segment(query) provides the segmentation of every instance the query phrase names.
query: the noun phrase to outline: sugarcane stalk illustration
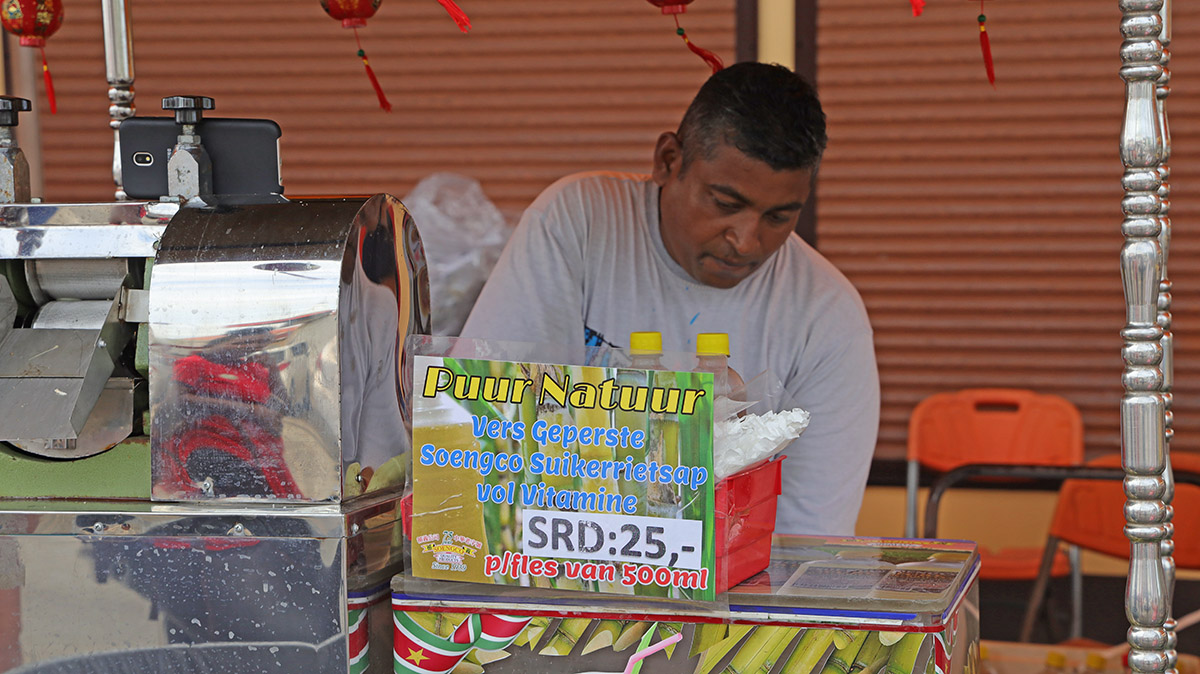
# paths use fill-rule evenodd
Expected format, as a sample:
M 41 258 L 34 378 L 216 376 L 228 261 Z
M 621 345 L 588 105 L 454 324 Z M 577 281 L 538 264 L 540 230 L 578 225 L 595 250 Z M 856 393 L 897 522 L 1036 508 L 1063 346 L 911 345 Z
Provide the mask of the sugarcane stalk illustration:
M 813 671 L 833 645 L 835 630 L 831 629 L 815 629 L 809 628 L 804 634 L 784 665 L 783 671 L 796 674 L 808 674 Z
M 850 669 L 850 674 L 872 674 L 879 671 L 889 658 L 892 649 L 891 645 L 884 646 L 880 638 L 882 633 L 870 631 L 859 652 L 855 657 Z
M 468 618 L 469 614 L 459 613 L 425 612 L 412 611 L 406 613 L 413 621 L 431 633 L 441 637 L 449 637 L 461 623 Z
M 547 643 L 545 647 L 539 651 L 539 655 L 560 656 L 566 656 L 570 654 L 582 638 L 593 621 L 585 618 L 569 618 L 562 620 L 557 630 Z
M 821 674 L 848 674 L 862 648 L 866 642 L 869 631 L 854 631 L 852 640 L 847 646 L 836 649 L 827 661 Z
M 647 433 L 646 442 L 640 449 L 630 446 L 616 448 L 616 458 L 621 461 L 631 458 L 634 464 L 640 463 L 646 460 L 649 449 L 655 447 L 661 440 L 655 436 L 656 430 L 652 422 L 648 422 L 647 412 L 629 411 L 618 408 L 613 413 L 614 426 L 633 429 L 645 429 Z M 623 478 L 618 481 L 620 494 L 637 496 L 636 516 L 646 515 L 648 504 L 646 483 Z M 636 370 L 618 369 L 616 376 L 618 384 L 625 386 L 647 386 L 648 378 L 644 371 Z
M 769 674 L 795 634 L 795 628 L 783 626 L 759 626 L 730 661 L 722 674 Z
M 923 643 L 927 635 L 923 633 L 907 633 L 895 645 L 885 667 L 886 674 L 912 674 Z
M 588 641 L 585 645 L 582 654 L 586 655 L 606 647 L 610 647 L 614 644 L 624 625 L 624 621 L 614 620 L 601 620 L 596 627 Z
M 683 622 L 660 622 L 658 626 L 657 633 L 659 638 L 664 640 L 682 632 L 683 626 Z M 677 643 L 673 643 L 664 648 L 669 660 L 673 654 Z
M 692 641 L 689 653 L 689 659 L 705 651 L 726 638 L 728 631 L 728 625 L 723 623 L 699 623 L 694 628 Z
M 695 674 L 709 674 L 726 656 L 736 646 L 755 628 L 750 625 L 730 625 L 727 637 L 704 651 L 695 671 Z
M 484 651 L 477 648 L 471 650 L 465 659 L 471 662 L 484 667 L 488 664 L 506 659 L 512 655 L 507 650 L 489 651 Z
M 625 625 L 613 645 L 615 651 L 623 651 L 639 642 L 639 641 L 651 626 L 651 622 L 635 621 Z
M 606 495 L 619 493 L 618 481 L 613 477 L 592 477 L 586 475 L 579 479 L 579 487 L 582 491 L 600 495 L 601 504 Z M 581 427 L 609 427 L 612 422 L 610 412 L 597 404 L 594 408 L 583 408 L 576 410 L 575 418 Z M 616 457 L 614 449 L 602 443 L 574 443 L 571 448 L 575 450 L 583 461 L 595 460 L 612 462 Z M 571 368 L 573 382 L 577 380 L 599 388 L 605 379 L 606 370 L 598 367 Z M 598 590 L 608 593 L 633 594 L 633 588 L 616 581 L 595 581 L 587 584 L 594 584 Z
M 550 624 L 550 619 L 543 616 L 535 616 L 513 643 L 519 647 L 528 645 L 532 649 L 536 649 L 538 643 L 546 631 Z

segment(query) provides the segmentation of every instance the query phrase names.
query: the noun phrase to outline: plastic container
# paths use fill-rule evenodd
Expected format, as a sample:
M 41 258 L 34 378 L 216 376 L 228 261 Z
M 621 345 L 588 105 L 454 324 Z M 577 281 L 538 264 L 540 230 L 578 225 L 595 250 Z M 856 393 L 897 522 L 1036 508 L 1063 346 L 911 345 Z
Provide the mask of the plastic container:
M 772 537 L 776 521 L 777 498 L 781 491 L 781 464 L 785 457 L 781 456 L 754 465 L 719 482 L 715 487 L 714 534 L 716 566 L 716 592 L 721 593 L 749 578 L 769 566 Z

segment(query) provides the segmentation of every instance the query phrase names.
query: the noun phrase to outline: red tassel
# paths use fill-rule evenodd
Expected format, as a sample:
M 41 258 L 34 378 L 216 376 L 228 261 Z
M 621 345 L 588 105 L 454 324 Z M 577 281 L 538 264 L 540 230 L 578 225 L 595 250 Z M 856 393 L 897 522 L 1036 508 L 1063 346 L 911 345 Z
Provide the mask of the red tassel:
M 45 55 L 44 50 L 41 48 L 42 66 L 44 81 L 49 107 L 50 114 L 56 114 L 57 109 L 56 98 L 51 75 Z
M 468 32 L 471 26 L 468 16 L 455 4 L 454 0 L 437 0 L 445 8 L 462 32 Z
M 691 51 L 702 58 L 711 67 L 713 75 L 723 69 L 724 65 L 722 59 L 714 53 L 698 46 L 691 42 L 683 28 L 679 26 L 678 18 L 676 15 L 675 20 L 677 28 L 677 32 Z
M 990 46 L 990 42 L 986 28 L 986 18 L 982 13 L 979 17 L 980 39 L 982 53 L 988 79 L 994 88 L 995 86 L 995 76 L 993 59 Z
M 357 44 L 359 48 L 357 54 L 362 61 L 370 82 L 378 98 L 381 109 L 388 112 L 392 111 L 392 106 L 388 100 L 375 74 L 361 45 L 357 31 L 357 27 L 355 27 L 354 32 Z
M 386 97 L 378 80 L 365 55 L 360 50 L 360 54 L 368 77 L 374 89 L 379 101 L 380 106 L 384 111 L 391 112 L 392 106 Z
M 925 0 L 910 0 L 914 17 L 921 15 L 925 4 Z

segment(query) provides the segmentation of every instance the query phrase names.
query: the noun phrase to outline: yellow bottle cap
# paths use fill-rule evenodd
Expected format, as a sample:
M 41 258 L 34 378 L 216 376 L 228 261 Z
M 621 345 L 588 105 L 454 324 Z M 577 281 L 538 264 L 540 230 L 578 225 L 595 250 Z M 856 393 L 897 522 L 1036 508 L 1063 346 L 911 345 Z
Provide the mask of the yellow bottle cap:
M 1055 668 L 1064 668 L 1066 664 L 1066 657 L 1063 653 L 1055 651 L 1050 651 L 1046 657 L 1046 665 Z
M 662 340 L 661 333 L 657 332 L 632 332 L 630 335 L 630 350 L 635 353 L 661 353 L 662 349 Z
M 1086 667 L 1096 671 L 1105 671 L 1107 664 L 1105 657 L 1099 653 L 1089 653 L 1086 657 Z
M 728 356 L 730 354 L 728 333 L 699 333 L 696 339 L 696 353 L 702 355 L 724 355 Z

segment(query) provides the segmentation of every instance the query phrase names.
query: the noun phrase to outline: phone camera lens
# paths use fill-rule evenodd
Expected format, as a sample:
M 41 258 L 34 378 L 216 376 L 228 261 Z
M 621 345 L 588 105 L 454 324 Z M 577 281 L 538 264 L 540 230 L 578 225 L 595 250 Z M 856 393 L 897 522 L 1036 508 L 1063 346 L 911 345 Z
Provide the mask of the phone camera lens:
M 142 151 L 140 152 L 135 152 L 132 158 L 135 165 L 143 167 L 151 166 L 154 162 L 154 156 L 149 152 Z

